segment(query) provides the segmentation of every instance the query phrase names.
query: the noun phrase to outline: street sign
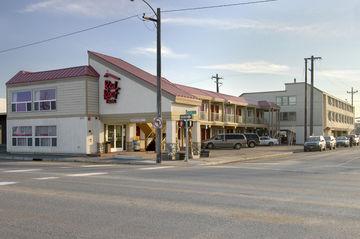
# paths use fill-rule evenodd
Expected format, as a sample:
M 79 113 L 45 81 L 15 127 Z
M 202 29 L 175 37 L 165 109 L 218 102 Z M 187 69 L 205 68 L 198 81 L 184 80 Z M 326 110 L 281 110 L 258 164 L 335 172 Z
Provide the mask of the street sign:
M 183 120 L 188 120 L 192 119 L 192 115 L 191 115 L 185 114 L 187 115 L 180 115 L 180 119 Z
M 161 129 L 162 127 L 162 118 L 158 117 L 157 117 L 155 119 L 154 117 L 154 121 L 153 124 L 154 128 Z
M 193 115 L 197 114 L 197 111 L 196 110 L 190 111 L 186 110 L 186 114 L 189 115 Z

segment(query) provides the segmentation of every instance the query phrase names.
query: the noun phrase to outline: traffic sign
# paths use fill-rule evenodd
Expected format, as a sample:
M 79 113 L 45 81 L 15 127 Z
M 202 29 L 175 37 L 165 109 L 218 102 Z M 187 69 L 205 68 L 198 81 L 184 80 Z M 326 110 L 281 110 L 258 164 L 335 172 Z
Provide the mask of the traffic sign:
M 185 115 L 180 115 L 180 119 L 183 120 L 188 120 L 192 119 L 192 115 L 187 114 Z
M 197 111 L 196 110 L 190 111 L 186 110 L 186 114 L 189 115 L 193 115 L 197 114 Z
M 157 117 L 155 119 L 154 117 L 154 121 L 153 124 L 154 128 L 161 129 L 162 127 L 162 118 L 161 117 Z

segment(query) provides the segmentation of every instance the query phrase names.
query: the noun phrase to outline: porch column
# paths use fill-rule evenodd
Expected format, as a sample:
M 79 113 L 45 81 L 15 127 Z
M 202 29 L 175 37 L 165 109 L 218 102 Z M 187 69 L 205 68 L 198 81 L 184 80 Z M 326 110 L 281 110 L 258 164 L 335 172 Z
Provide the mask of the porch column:
M 195 159 L 200 157 L 201 145 L 201 131 L 200 122 L 196 121 L 193 122 L 192 133 L 192 150 L 193 158 L 195 158 Z
M 169 120 L 167 121 L 166 122 L 166 150 L 168 154 L 168 159 L 172 160 L 175 159 L 175 156 L 177 149 L 176 139 L 177 133 L 176 121 L 174 120 Z
M 132 143 L 136 134 L 136 123 L 130 123 L 126 125 L 126 150 L 129 151 L 133 151 L 133 147 Z

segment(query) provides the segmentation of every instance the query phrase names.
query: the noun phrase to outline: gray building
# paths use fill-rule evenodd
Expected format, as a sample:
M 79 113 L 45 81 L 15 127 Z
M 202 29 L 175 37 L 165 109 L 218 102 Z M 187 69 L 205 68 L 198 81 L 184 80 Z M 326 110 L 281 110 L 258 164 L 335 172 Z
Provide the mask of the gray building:
M 259 101 L 263 100 L 276 102 L 280 107 L 280 130 L 292 133 L 295 137 L 297 144 L 302 144 L 304 141 L 304 130 L 305 90 L 305 82 L 295 83 L 285 83 L 285 90 L 276 91 L 244 93 L 240 96 L 250 100 L 255 100 Z M 314 131 L 314 135 L 331 135 L 335 136 L 348 134 L 354 130 L 354 107 L 345 101 L 339 99 L 317 88 L 314 88 L 314 115 L 313 119 Z M 308 104 L 308 135 L 310 131 L 309 127 L 310 119 L 310 92 L 311 86 L 307 85 L 308 97 L 307 106 Z

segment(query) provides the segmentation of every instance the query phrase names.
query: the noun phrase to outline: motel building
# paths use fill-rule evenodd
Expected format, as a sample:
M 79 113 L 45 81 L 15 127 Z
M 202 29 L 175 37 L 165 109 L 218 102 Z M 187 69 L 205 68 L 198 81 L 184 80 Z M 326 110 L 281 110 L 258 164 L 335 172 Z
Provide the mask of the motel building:
M 94 52 L 88 51 L 88 65 L 40 72 L 20 71 L 6 83 L 7 91 L 7 152 L 14 153 L 95 155 L 106 152 L 133 151 L 134 140 L 142 151 L 155 151 L 155 130 L 152 124 L 156 115 L 156 76 L 146 72 L 118 58 Z M 176 152 L 182 150 L 186 146 L 184 129 L 179 122 L 180 116 L 189 111 L 197 111 L 193 118 L 193 125 L 190 130 L 190 143 L 194 157 L 198 156 L 202 140 L 207 139 L 217 134 L 237 132 L 255 132 L 272 135 L 279 131 L 279 108 L 276 104 L 265 101 L 250 101 L 240 97 L 232 96 L 172 83 L 166 79 L 162 77 L 162 148 L 170 158 L 174 158 Z

